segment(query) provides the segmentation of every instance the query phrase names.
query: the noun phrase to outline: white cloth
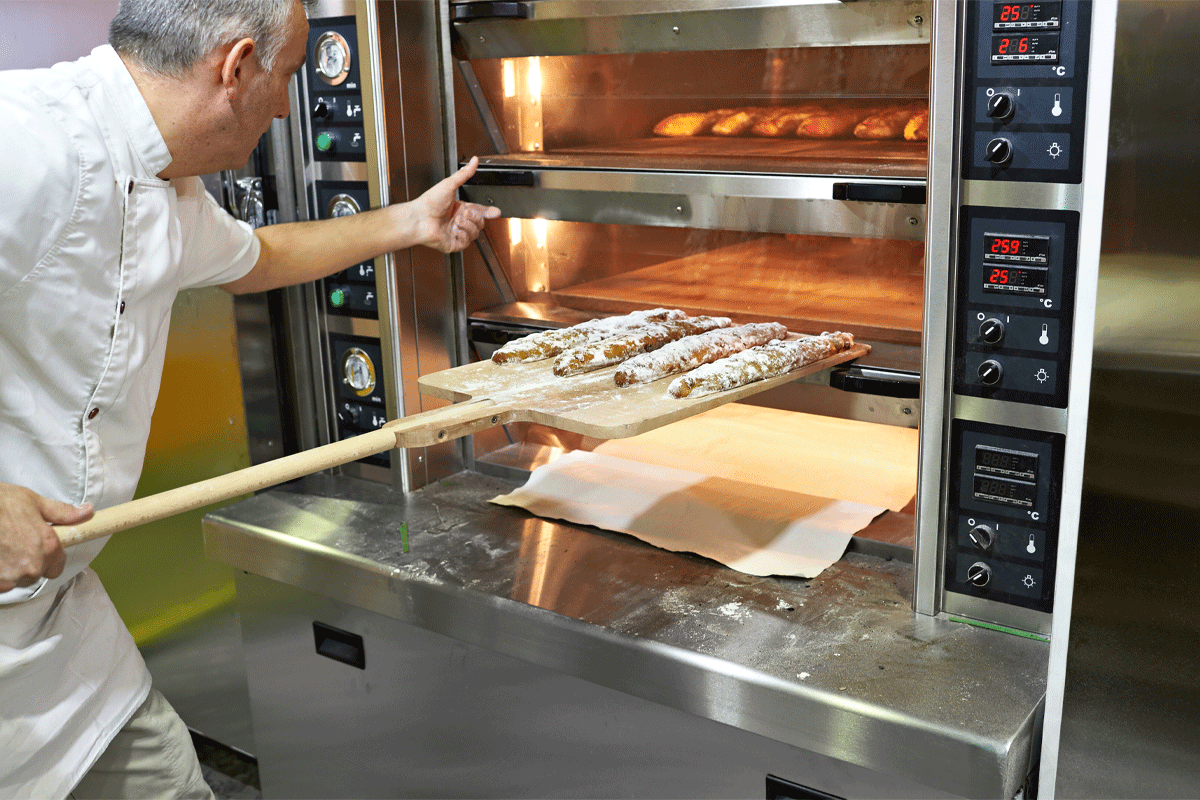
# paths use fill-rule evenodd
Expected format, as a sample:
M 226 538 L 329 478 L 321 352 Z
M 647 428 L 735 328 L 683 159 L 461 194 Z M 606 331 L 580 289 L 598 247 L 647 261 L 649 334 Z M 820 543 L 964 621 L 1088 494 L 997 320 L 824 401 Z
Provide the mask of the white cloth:
M 132 499 L 141 470 L 149 428 L 160 382 L 172 304 L 180 289 L 226 283 L 247 274 L 258 258 L 259 244 L 252 231 L 223 212 L 195 177 L 167 182 L 155 177 L 173 160 L 135 83 L 114 50 L 104 45 L 87 57 L 48 69 L 0 73 L 0 115 L 24 148 L 0 172 L 0 481 L 26 486 L 53 499 L 105 507 Z M 146 697 L 150 679 L 130 637 L 88 565 L 106 540 L 71 547 L 62 578 L 0 596 L 0 645 L 0 796 L 64 796 Z

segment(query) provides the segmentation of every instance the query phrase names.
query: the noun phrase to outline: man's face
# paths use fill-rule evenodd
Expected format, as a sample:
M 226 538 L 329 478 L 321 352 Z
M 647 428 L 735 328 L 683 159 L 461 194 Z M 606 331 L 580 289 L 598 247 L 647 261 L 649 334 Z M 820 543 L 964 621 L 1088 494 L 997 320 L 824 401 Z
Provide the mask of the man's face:
M 273 119 L 286 117 L 289 112 L 288 87 L 291 76 L 304 65 L 307 46 L 308 24 L 301 3 L 297 2 L 293 4 L 293 10 L 284 44 L 271 71 L 262 70 L 255 58 L 249 66 L 248 87 L 239 121 L 246 151 L 246 161 L 263 134 L 267 132 Z

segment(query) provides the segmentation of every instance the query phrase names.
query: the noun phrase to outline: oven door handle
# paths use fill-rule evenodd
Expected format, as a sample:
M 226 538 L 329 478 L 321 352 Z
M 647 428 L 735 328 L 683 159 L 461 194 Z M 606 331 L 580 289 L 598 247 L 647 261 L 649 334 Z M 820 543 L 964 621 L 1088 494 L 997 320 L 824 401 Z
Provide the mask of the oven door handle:
M 477 171 L 471 178 L 467 180 L 466 185 L 489 186 L 507 186 L 536 187 L 535 175 L 534 171 L 524 170 L 482 169 Z
M 913 204 L 926 204 L 926 185 L 918 184 L 849 183 L 833 183 L 833 199 L 848 201 L 879 202 Z
M 918 399 L 920 394 L 920 375 L 916 372 L 856 365 L 832 369 L 830 376 L 830 385 L 843 391 L 906 399 Z
M 486 19 L 529 19 L 533 17 L 532 8 L 528 2 L 469 2 L 452 5 L 451 18 L 452 22 L 468 22 Z

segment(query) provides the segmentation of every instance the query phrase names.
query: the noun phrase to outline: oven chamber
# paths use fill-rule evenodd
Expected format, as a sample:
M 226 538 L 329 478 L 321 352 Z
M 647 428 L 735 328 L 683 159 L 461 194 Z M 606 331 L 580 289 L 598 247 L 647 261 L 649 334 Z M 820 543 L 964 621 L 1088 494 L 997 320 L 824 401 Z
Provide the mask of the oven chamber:
M 700 313 L 724 312 L 742 321 L 777 319 L 807 333 L 844 327 L 875 348 L 862 364 L 766 393 L 756 404 L 909 428 L 933 418 L 921 476 L 941 474 L 950 457 L 943 416 L 949 412 L 954 242 L 947 229 L 960 144 L 952 113 L 960 64 L 957 22 L 932 41 L 932 4 L 899 2 L 703 2 L 642 4 L 540 0 L 530 3 L 426 3 L 330 4 L 328 16 L 349 16 L 374 67 L 363 71 L 365 157 L 361 166 L 322 159 L 310 144 L 323 124 L 299 86 L 292 141 L 307 154 L 293 171 L 319 217 L 322 206 L 311 178 L 365 182 L 371 205 L 407 199 L 475 153 L 483 165 L 463 195 L 500 206 L 506 216 L 489 224 L 480 246 L 448 259 L 415 250 L 376 261 L 378 315 L 350 316 L 329 307 L 330 282 L 298 294 L 298 358 L 310 372 L 300 391 L 312 399 L 315 442 L 354 433 L 338 413 L 345 339 L 378 341 L 378 372 L 388 419 L 437 405 L 416 391 L 416 376 L 479 358 L 513 335 L 637 307 L 672 305 Z M 347 571 L 312 569 L 311 580 L 282 572 L 260 558 L 233 555 L 231 533 L 248 524 L 294 532 L 343 512 L 322 510 L 326 495 L 347 501 L 356 536 L 381 535 L 389 521 L 365 512 L 373 490 L 335 478 L 305 484 L 304 513 L 265 523 L 261 507 L 210 521 L 209 551 L 253 573 L 239 587 L 248 654 L 259 746 L 276 776 L 299 776 L 314 736 L 307 725 L 353 707 L 338 735 L 349 741 L 395 727 L 370 710 L 373 676 L 346 679 L 323 662 L 314 670 L 338 688 L 306 712 L 263 721 L 262 707 L 279 711 L 281 687 L 267 686 L 279 663 L 299 658 L 313 618 L 380 640 L 390 666 L 438 689 L 417 708 L 416 731 L 440 730 L 439 713 L 462 715 L 481 696 L 512 712 L 513 727 L 480 721 L 480 739 L 519 736 L 542 723 L 534 698 L 571 707 L 584 719 L 600 704 L 646 699 L 706 718 L 703 738 L 744 756 L 743 764 L 792 763 L 816 785 L 895 796 L 935 787 L 958 794 L 1014 792 L 1026 782 L 1039 750 L 1048 647 L 1016 638 L 1007 653 L 980 648 L 969 670 L 980 694 L 1033 693 L 997 785 L 971 782 L 993 768 L 977 765 L 951 775 L 942 766 L 904 768 L 903 724 L 890 734 L 849 717 L 827 718 L 833 749 L 772 749 L 790 740 L 761 724 L 760 684 L 736 680 L 715 707 L 684 670 L 678 690 L 629 686 L 626 662 L 663 681 L 655 668 L 578 638 L 569 618 L 552 656 L 526 646 L 557 626 L 547 618 L 522 627 L 503 615 L 466 621 L 448 581 L 415 588 L 401 580 L 396 603 L 373 600 L 374 580 Z M 753 138 L 673 140 L 649 132 L 667 114 L 708 108 L 773 106 L 814 100 L 830 104 L 932 103 L 931 142 L 765 142 Z M 510 425 L 457 443 L 391 454 L 390 463 L 358 465 L 346 472 L 411 492 L 465 474 L 513 480 L 559 453 L 591 443 L 534 425 Z M 942 478 L 921 480 L 925 511 L 912 518 L 917 570 L 900 567 L 918 638 L 940 623 L 941 581 Z M 514 655 L 536 663 L 526 691 L 497 695 L 488 673 L 522 672 L 504 659 Z M 401 502 L 404 519 L 441 520 L 445 488 Z M 558 682 L 561 673 L 622 691 L 622 701 Z M 1024 630 L 1047 625 L 1049 614 L 1004 621 Z M 662 738 L 678 735 L 677 720 L 647 724 Z M 557 542 L 554 524 L 537 522 L 543 546 Z M 446 675 L 424 665 L 445 656 L 456 660 Z M 744 735 L 768 737 L 759 760 Z M 468 645 L 437 642 L 427 631 L 458 637 Z M 491 788 L 519 786 L 502 770 Z M 940 2 L 938 12 L 961 16 L 964 7 Z M 432 772 L 448 766 L 425 748 Z M 922 571 L 922 537 L 932 542 Z M 662 644 L 634 638 L 634 650 Z M 914 396 L 923 378 L 924 406 Z

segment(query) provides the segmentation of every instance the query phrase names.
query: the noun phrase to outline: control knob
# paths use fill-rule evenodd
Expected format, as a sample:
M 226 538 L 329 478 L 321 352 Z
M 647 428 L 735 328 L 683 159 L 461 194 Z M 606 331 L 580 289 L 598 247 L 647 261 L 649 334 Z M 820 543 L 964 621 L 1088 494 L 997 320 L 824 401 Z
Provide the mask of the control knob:
M 988 525 L 981 524 L 975 526 L 970 530 L 968 535 L 972 542 L 981 550 L 985 551 L 990 551 L 994 541 L 994 530 Z
M 982 384 L 986 386 L 994 386 L 1000 383 L 1003 373 L 1003 367 L 997 360 L 989 359 L 982 362 L 978 368 L 978 376 Z
M 1003 340 L 1005 333 L 1005 327 L 1003 322 L 995 318 L 988 318 L 981 323 L 979 330 L 979 337 L 982 342 L 989 344 L 998 344 Z
M 976 562 L 967 569 L 967 578 L 968 582 L 977 587 L 981 588 L 989 584 L 991 576 L 991 570 L 989 566 L 982 562 Z
M 985 160 L 998 166 L 1006 166 L 1012 161 L 1013 153 L 1013 145 L 1009 140 L 1003 137 L 996 137 L 989 142 L 986 146 L 984 156 Z
M 317 102 L 314 106 L 312 112 L 312 117 L 315 119 L 328 119 L 332 117 L 331 109 L 328 103 L 322 100 Z
M 337 416 L 342 425 L 347 426 L 362 427 L 363 417 L 363 407 L 356 404 L 346 403 L 338 410 Z
M 1012 119 L 1015 111 L 1015 101 L 1011 95 L 1003 92 L 999 92 L 988 98 L 986 115 L 1002 123 L 1006 123 Z

